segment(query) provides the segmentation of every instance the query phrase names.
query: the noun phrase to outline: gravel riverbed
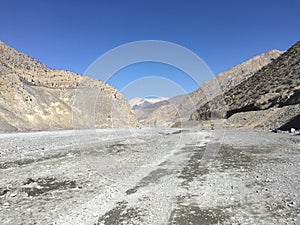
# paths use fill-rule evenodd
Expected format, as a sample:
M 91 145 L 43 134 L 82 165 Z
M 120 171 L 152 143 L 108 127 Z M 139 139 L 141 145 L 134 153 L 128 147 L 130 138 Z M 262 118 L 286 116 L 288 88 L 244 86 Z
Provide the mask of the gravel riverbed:
M 113 129 L 45 132 L 10 134 L 0 134 L 0 224 L 71 224 L 111 225 L 128 224 L 162 225 L 250 224 L 300 224 L 300 137 L 266 132 L 234 130 L 212 131 L 201 131 L 194 129 L 156 129 Z

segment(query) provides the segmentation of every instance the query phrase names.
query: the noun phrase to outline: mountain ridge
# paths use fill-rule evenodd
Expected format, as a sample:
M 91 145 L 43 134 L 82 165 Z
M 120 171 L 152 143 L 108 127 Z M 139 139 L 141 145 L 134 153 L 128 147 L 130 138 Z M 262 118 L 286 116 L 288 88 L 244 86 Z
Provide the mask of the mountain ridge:
M 300 93 L 300 41 L 289 48 L 286 52 L 258 71 L 251 77 L 238 85 L 234 88 L 228 91 L 222 96 L 216 96 L 212 102 L 207 103 L 198 109 L 191 115 L 190 119 L 198 121 L 210 119 L 212 114 L 216 117 L 227 119 L 231 126 L 242 126 L 248 121 L 250 128 L 251 115 L 260 114 L 261 123 L 256 122 L 256 127 L 261 127 L 265 129 L 269 129 L 282 126 L 299 113 Z M 218 104 L 222 98 L 226 107 L 226 108 Z M 272 113 L 272 118 L 268 118 L 268 114 Z M 244 122 L 240 123 L 242 119 Z
M 185 120 L 188 120 L 193 112 L 202 105 L 216 96 L 232 88 L 236 85 L 252 76 L 257 71 L 282 54 L 284 52 L 277 50 L 271 50 L 269 51 L 255 56 L 238 65 L 232 67 L 225 71 L 220 73 L 214 78 L 202 84 L 198 89 L 191 93 L 184 96 L 176 96 L 168 100 L 168 104 L 164 104 L 155 109 L 146 111 L 140 110 L 135 110 L 137 117 L 141 124 L 152 126 L 154 124 L 164 126 L 173 126 Z
M 42 130 L 93 128 L 125 127 L 138 126 L 138 124 L 128 102 L 118 90 L 100 81 L 73 73 L 69 71 L 51 69 L 40 62 L 0 42 L 0 127 L 0 131 L 4 132 L 13 131 Z M 88 99 L 87 90 L 93 91 L 92 97 L 98 100 L 88 105 L 95 109 L 96 113 L 88 115 L 90 113 L 84 106 L 86 107 L 83 97 Z M 100 99 L 103 103 L 101 106 Z
M 135 110 L 150 107 L 154 104 L 164 101 L 168 100 L 168 98 L 160 97 L 156 97 L 158 98 L 136 98 L 129 100 L 129 104 L 130 104 L 133 110 Z

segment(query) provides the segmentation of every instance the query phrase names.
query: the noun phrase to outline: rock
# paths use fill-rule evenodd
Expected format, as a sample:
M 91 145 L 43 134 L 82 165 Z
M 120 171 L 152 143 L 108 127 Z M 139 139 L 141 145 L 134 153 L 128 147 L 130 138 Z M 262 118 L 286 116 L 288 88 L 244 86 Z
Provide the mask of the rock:
M 4 188 L 5 189 L 0 188 L 0 196 L 2 196 L 9 192 L 9 190 Z
M 297 206 L 296 205 L 296 203 L 292 201 L 288 203 L 287 202 L 287 206 L 292 208 L 293 207 Z
M 18 195 L 16 194 L 18 193 L 14 192 L 10 194 L 10 197 L 16 197 Z
M 278 133 L 278 129 L 276 128 L 275 128 L 271 130 L 273 133 Z

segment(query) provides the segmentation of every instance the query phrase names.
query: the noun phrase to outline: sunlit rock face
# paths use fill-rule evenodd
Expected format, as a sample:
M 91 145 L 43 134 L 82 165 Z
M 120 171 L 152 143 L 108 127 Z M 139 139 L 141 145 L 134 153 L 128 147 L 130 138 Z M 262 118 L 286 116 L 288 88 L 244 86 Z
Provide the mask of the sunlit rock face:
M 138 125 L 134 114 L 131 110 L 130 105 L 120 92 L 103 82 L 76 74 L 68 71 L 50 69 L 41 63 L 26 55 L 0 42 L 0 131 L 4 132 L 17 131 L 40 130 L 46 130 L 92 128 L 129 127 L 135 127 Z

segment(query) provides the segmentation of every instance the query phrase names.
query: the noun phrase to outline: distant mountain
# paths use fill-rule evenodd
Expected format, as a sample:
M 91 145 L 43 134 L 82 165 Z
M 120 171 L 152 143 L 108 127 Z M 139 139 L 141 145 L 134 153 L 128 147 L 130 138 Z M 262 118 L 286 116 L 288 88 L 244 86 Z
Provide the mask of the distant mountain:
M 140 124 L 144 125 L 157 126 L 171 126 L 169 125 L 173 123 L 172 122 L 170 123 L 167 118 L 173 118 L 176 116 L 171 114 L 177 111 L 174 108 L 175 105 L 178 105 L 182 103 L 182 101 L 187 97 L 184 95 L 180 95 L 166 100 L 160 101 L 143 108 L 136 109 L 134 110 L 137 118 L 140 123 Z M 165 109 L 167 110 L 162 110 Z
M 251 77 L 232 89 L 228 90 L 224 95 L 220 95 L 214 98 L 209 102 L 200 107 L 191 115 L 190 119 L 199 121 L 209 119 L 213 116 L 216 118 L 226 118 L 228 126 L 233 127 L 263 128 L 265 129 L 283 127 L 288 128 L 285 124 L 295 125 L 299 124 L 300 104 L 300 42 L 298 42 L 286 52 L 258 71 Z M 300 129 L 299 126 L 294 128 Z M 222 102 L 225 104 L 220 104 Z
M 51 69 L 41 63 L 26 55 L 17 51 L 0 41 L 0 130 L 5 132 L 14 131 L 45 130 L 88 128 L 125 127 L 137 126 L 137 122 L 129 104 L 125 98 L 114 88 L 100 81 L 79 75 L 71 72 Z
M 137 110 L 145 108 L 150 107 L 154 104 L 160 102 L 167 100 L 168 100 L 168 98 L 158 97 L 156 98 L 136 98 L 129 100 L 129 104 L 130 104 L 133 110 Z
M 201 85 L 196 91 L 186 95 L 177 96 L 168 100 L 165 104 L 158 105 L 149 112 L 149 111 L 142 110 L 136 111 L 137 117 L 140 123 L 146 125 L 151 125 L 155 124 L 158 126 L 170 126 L 174 125 L 179 126 L 178 123 L 188 120 L 191 114 L 214 97 L 231 89 L 242 82 L 250 78 L 257 71 L 274 60 L 282 54 L 282 52 L 278 50 L 272 50 L 252 58 L 219 74 L 213 79 Z

